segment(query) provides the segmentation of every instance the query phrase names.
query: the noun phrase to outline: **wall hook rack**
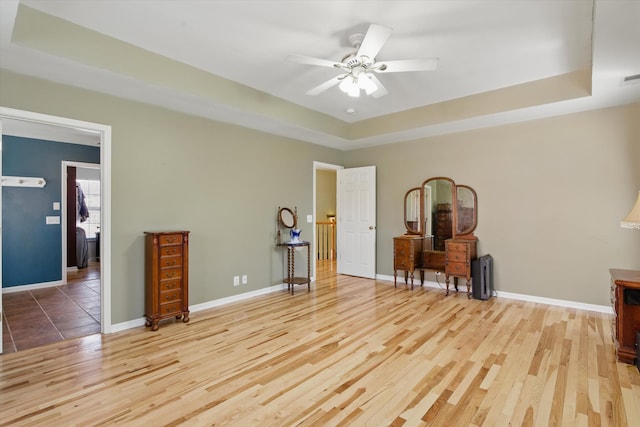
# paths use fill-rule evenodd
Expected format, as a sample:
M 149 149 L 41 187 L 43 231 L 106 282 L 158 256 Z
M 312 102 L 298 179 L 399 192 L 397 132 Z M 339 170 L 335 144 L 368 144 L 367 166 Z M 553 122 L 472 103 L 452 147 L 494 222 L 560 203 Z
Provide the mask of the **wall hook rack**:
M 39 177 L 29 177 L 7 176 L 2 176 L 0 183 L 1 183 L 1 186 L 8 187 L 30 187 L 43 188 L 46 184 L 46 179 Z

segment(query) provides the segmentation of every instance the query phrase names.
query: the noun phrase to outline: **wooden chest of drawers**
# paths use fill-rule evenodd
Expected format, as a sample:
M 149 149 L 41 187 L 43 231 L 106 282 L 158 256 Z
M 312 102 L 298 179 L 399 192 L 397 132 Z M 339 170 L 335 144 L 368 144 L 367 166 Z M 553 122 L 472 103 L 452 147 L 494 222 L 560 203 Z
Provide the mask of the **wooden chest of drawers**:
M 396 286 L 397 280 L 397 270 L 405 270 L 405 282 L 406 284 L 410 273 L 411 285 L 413 289 L 414 270 L 421 267 L 423 244 L 423 237 L 418 235 L 404 235 L 399 237 L 394 237 L 394 286 Z M 422 279 L 422 269 L 421 272 L 421 281 Z
M 168 318 L 182 319 L 185 323 L 189 321 L 188 286 L 188 231 L 167 231 L 165 232 L 145 232 L 145 310 L 146 326 L 151 326 L 154 331 L 158 329 L 158 324 L 160 320 Z
M 477 241 L 464 239 L 449 239 L 445 241 L 445 263 L 446 285 L 447 289 L 446 294 L 448 295 L 449 289 L 450 277 L 454 277 L 454 284 L 457 291 L 457 278 L 462 277 L 466 278 L 467 294 L 470 299 L 471 263 L 477 256 Z

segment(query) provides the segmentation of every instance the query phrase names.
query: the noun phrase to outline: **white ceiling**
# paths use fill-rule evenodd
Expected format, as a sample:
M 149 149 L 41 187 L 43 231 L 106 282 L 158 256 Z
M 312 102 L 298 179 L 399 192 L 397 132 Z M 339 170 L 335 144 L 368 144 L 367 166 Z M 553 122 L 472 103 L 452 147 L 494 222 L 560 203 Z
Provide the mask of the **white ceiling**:
M 522 120 L 640 101 L 640 84 L 621 86 L 621 78 L 640 73 L 640 0 L 445 0 L 441 1 L 289 0 L 178 1 L 118 0 L 1 0 L 0 5 L 0 66 L 12 71 L 151 103 L 172 109 L 337 148 L 349 149 Z M 235 103 L 215 94 L 198 96 L 180 89 L 180 84 L 163 86 L 154 81 L 103 62 L 64 55 L 43 41 L 35 47 L 14 36 L 19 3 L 53 16 L 230 81 L 225 90 L 239 90 L 237 83 L 270 96 L 263 105 Z M 508 88 L 582 70 L 591 71 L 592 95 L 552 102 L 544 102 L 509 111 L 484 112 L 438 121 L 429 121 L 398 129 L 352 137 L 348 127 L 368 119 L 398 117 L 427 106 Z M 350 98 L 335 87 L 317 96 L 304 95 L 307 90 L 339 74 L 339 70 L 287 62 L 287 54 L 299 54 L 336 61 L 353 50 L 346 37 L 355 32 L 365 32 L 371 22 L 394 29 L 376 59 L 386 60 L 439 57 L 439 68 L 434 71 L 377 75 L 390 94 L 377 99 L 370 97 Z M 306 118 L 310 113 L 333 124 L 345 123 L 345 132 L 331 132 L 298 118 L 298 109 Z M 274 99 L 285 100 L 288 113 L 280 116 L 268 113 Z M 105 59 L 125 54 L 117 51 L 104 51 Z

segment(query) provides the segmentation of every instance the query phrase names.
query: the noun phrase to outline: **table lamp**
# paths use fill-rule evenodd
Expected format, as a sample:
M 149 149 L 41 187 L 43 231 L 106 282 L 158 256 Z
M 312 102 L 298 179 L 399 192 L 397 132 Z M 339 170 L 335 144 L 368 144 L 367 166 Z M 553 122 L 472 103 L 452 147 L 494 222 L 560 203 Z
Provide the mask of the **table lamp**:
M 637 201 L 632 209 L 621 222 L 621 227 L 631 229 L 640 229 L 640 191 L 639 191 Z

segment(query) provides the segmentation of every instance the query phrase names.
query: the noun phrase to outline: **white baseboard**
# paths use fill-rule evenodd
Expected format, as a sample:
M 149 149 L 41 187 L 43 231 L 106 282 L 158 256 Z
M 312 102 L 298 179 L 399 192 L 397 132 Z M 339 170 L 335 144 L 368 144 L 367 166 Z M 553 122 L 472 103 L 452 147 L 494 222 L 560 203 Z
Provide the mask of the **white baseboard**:
M 59 286 L 64 284 L 62 280 L 58 280 L 60 281 L 45 282 L 33 284 L 12 286 L 10 287 L 2 288 L 2 293 L 9 293 L 26 291 L 30 290 L 46 288 Z
M 137 318 L 139 319 L 135 319 L 128 321 L 124 322 L 115 324 L 112 325 L 109 333 L 119 332 L 122 331 L 145 325 L 146 319 L 144 318 Z
M 584 303 L 573 301 L 555 299 L 543 297 L 505 292 L 493 290 L 493 296 L 508 299 L 518 300 L 557 306 L 597 312 L 609 314 L 613 314 L 613 310 L 611 306 L 606 306 Z M 435 288 L 447 289 L 444 284 L 441 285 L 435 282 L 425 281 L 424 286 Z M 376 275 L 376 279 L 393 282 L 393 276 L 383 275 Z M 420 286 L 419 277 L 416 281 L 414 277 L 414 286 Z M 403 276 L 402 281 L 402 285 L 405 286 Z
M 282 284 L 276 285 L 223 298 L 189 306 L 190 313 L 194 313 L 200 311 L 225 305 L 230 303 L 242 301 L 256 296 L 263 295 L 273 292 L 283 290 L 286 284 Z M 112 325 L 111 332 L 117 332 L 145 325 L 146 320 L 143 316 L 143 318 L 136 319 Z M 314 281 L 312 277 L 312 282 Z
M 242 301 L 256 296 L 263 295 L 273 292 L 277 291 L 282 290 L 285 284 L 281 284 L 239 294 L 194 305 L 190 306 L 189 308 L 191 312 L 196 312 L 225 305 L 230 303 Z

